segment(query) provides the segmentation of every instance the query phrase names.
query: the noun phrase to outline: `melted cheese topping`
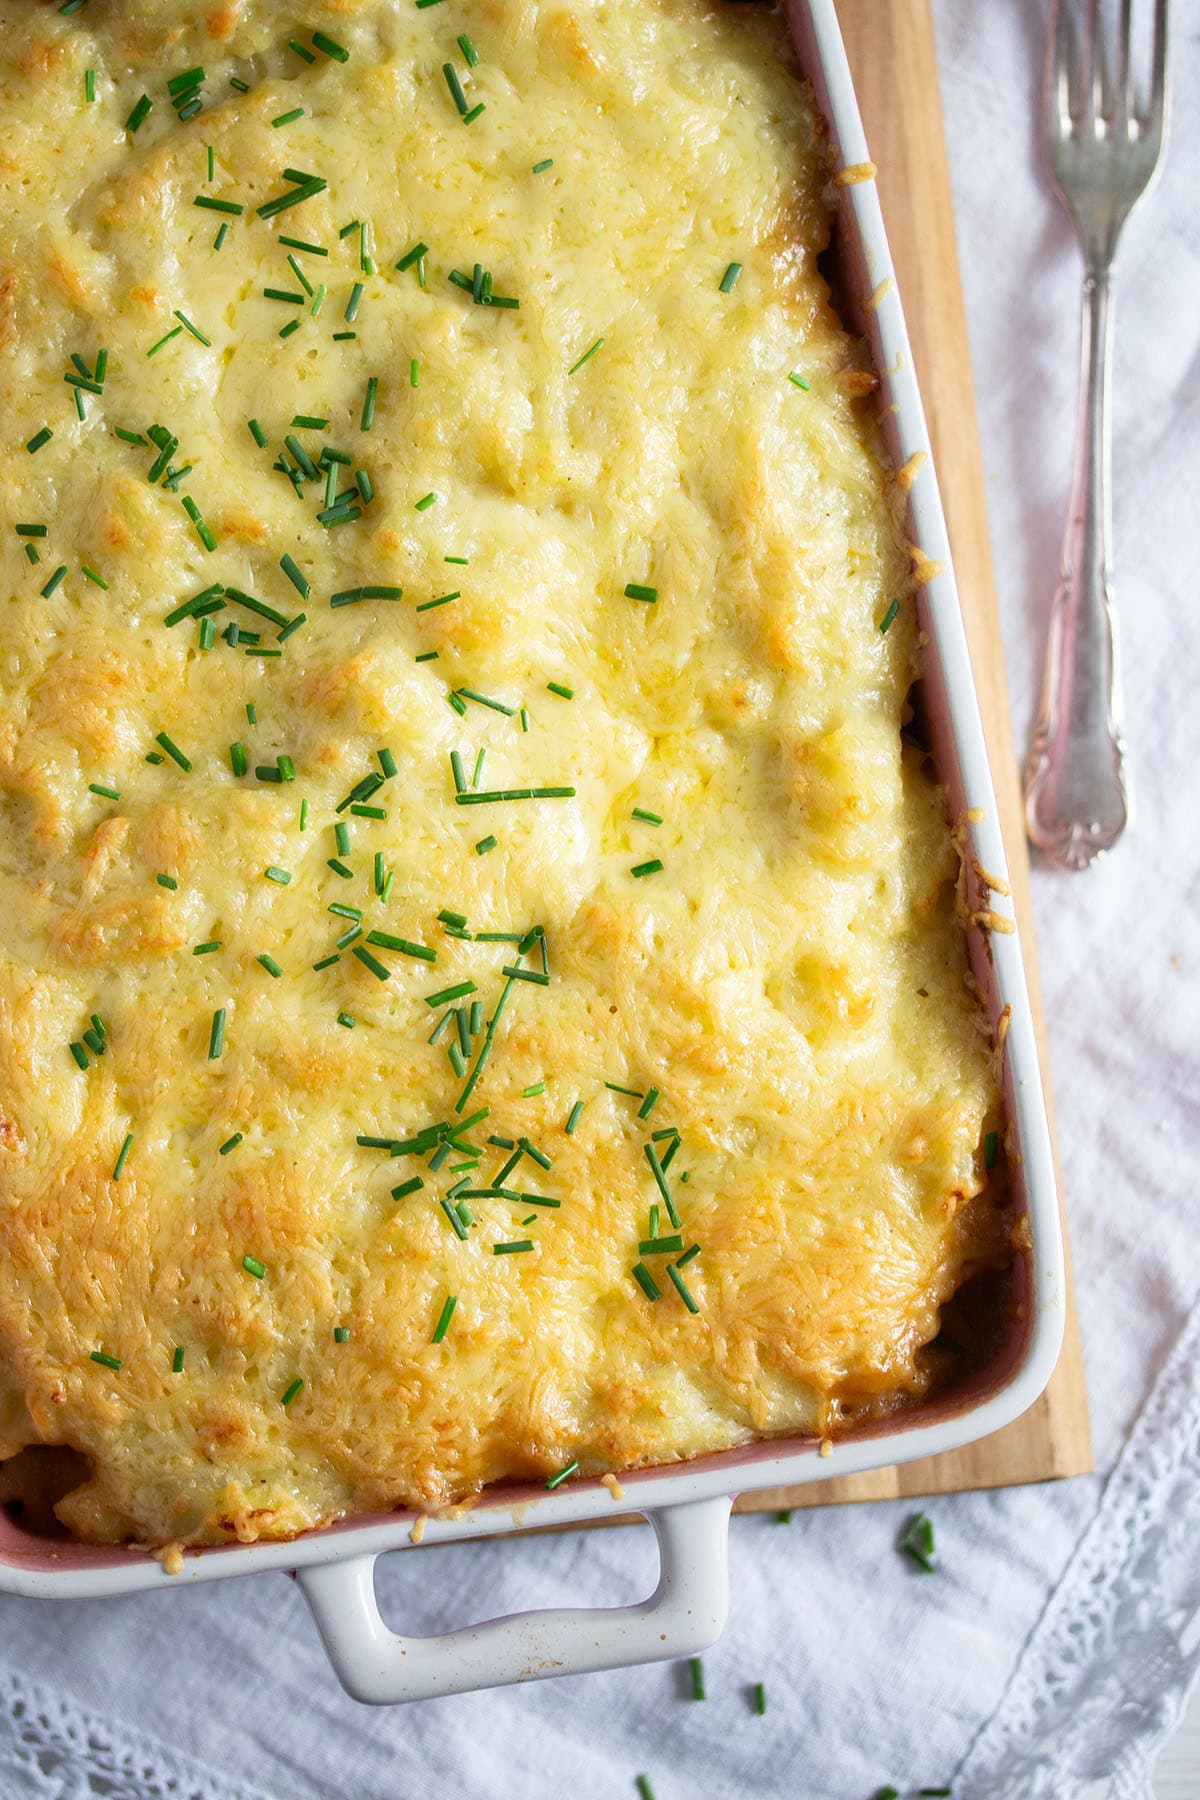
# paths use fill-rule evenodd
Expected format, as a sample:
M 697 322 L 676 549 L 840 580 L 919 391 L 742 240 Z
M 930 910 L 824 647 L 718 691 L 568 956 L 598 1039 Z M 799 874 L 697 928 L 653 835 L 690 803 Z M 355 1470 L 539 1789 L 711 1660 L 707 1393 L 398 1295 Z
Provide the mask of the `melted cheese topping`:
M 0 1458 L 31 1442 L 73 1445 L 92 1470 L 59 1511 L 84 1538 L 196 1543 L 294 1533 L 356 1510 L 450 1503 L 500 1478 L 618 1469 L 841 1422 L 923 1392 L 941 1305 L 1000 1243 L 980 1146 L 999 1105 L 951 901 L 957 864 L 940 791 L 900 730 L 917 665 L 909 564 L 865 401 L 873 380 L 831 308 L 817 260 L 829 234 L 823 142 L 775 13 L 677 0 L 460 0 L 450 9 L 350 0 L 307 9 L 348 57 L 324 51 L 268 0 L 56 11 L 0 0 L 3 710 L 0 729 Z M 391 1156 L 386 1145 L 488 1108 L 458 1139 Z M 177 121 L 168 78 L 204 66 L 200 115 Z M 469 792 L 567 788 L 555 797 L 456 803 L 453 753 Z M 434 1043 L 434 992 L 473 983 Z M 287 166 L 326 185 L 264 220 L 257 209 L 300 188 Z M 214 587 L 221 610 L 166 623 L 181 603 Z M 671 1280 L 676 1252 L 638 1248 L 650 1236 L 700 1247 Z M 79 421 L 66 375 L 78 354 L 88 373 Z M 442 1202 L 465 1185 L 474 1196 L 456 1231 Z M 464 124 L 441 65 L 450 62 L 474 115 Z M 664 1163 L 677 1232 L 645 1152 Z

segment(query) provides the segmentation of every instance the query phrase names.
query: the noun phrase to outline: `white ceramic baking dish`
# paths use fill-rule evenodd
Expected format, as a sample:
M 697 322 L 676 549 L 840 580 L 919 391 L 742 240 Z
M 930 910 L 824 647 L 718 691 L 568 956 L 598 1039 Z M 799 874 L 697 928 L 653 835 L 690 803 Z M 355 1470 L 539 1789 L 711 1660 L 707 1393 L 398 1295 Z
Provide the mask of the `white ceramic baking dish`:
M 709 1645 L 721 1632 L 727 1608 L 727 1538 L 730 1501 L 739 1492 L 818 1481 L 952 1450 L 1008 1425 L 1041 1394 L 1057 1361 L 1064 1323 L 1064 1266 L 1055 1178 L 1028 993 L 1016 935 L 975 933 L 972 959 L 994 1026 L 1007 1011 L 1004 1076 L 1016 1203 L 1028 1213 L 1031 1250 L 1016 1274 L 1017 1322 L 996 1364 L 966 1392 L 842 1440 L 823 1458 L 811 1440 L 779 1440 L 623 1477 L 623 1503 L 596 1481 L 577 1482 L 551 1493 L 527 1486 L 496 1489 L 460 1517 L 427 1520 L 422 1545 L 613 1517 L 616 1511 L 640 1513 L 654 1525 L 660 1547 L 660 1577 L 653 1595 L 635 1607 L 532 1611 L 423 1639 L 401 1638 L 385 1627 L 376 1600 L 373 1566 L 383 1552 L 413 1549 L 413 1515 L 397 1513 L 339 1526 L 292 1543 L 235 1545 L 188 1555 L 181 1575 L 170 1577 L 149 1556 L 35 1536 L 0 1513 L 0 1591 L 71 1601 L 276 1569 L 296 1573 L 342 1683 L 360 1700 L 383 1703 L 685 1655 Z M 937 765 L 953 810 L 978 809 L 967 856 L 1002 878 L 1006 865 L 939 495 L 874 180 L 868 174 L 838 187 L 840 216 L 836 242 L 849 321 L 867 336 L 882 383 L 888 448 L 897 465 L 925 456 L 910 490 L 910 535 L 937 568 L 917 598 L 927 639 L 924 708 Z M 841 168 L 862 176 L 869 158 L 832 0 L 789 0 L 802 69 L 811 78 Z

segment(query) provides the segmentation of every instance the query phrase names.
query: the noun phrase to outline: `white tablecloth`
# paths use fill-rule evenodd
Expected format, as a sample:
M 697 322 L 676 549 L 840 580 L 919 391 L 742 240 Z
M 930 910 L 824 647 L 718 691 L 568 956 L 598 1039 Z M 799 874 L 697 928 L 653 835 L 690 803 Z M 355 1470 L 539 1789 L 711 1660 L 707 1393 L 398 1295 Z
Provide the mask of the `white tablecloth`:
M 908 1507 L 889 1505 L 734 1521 L 732 1618 L 722 1643 L 706 1656 L 708 1702 L 696 1705 L 672 1666 L 572 1679 L 390 1711 L 360 1707 L 337 1688 L 297 1591 L 279 1575 L 94 1605 L 45 1605 L 0 1598 L 0 1795 L 210 1800 L 522 1795 L 525 1800 L 632 1796 L 635 1774 L 646 1770 L 660 1799 L 864 1800 L 878 1788 L 953 1785 L 957 1800 L 1146 1796 L 1149 1759 L 1191 1677 L 1200 1614 L 1198 1326 L 1181 1339 L 1199 1286 L 1193 1196 L 1200 1117 L 1196 1023 L 1200 1016 L 1200 707 L 1197 703 L 1197 503 L 1191 473 L 1200 460 L 1200 226 L 1193 183 L 1200 147 L 1194 20 L 1178 5 L 1174 135 L 1162 185 L 1129 229 L 1122 259 L 1116 376 L 1116 518 L 1130 736 L 1138 783 L 1137 834 L 1090 876 L 1036 876 L 1035 901 L 1100 1476 L 1069 1483 L 934 1501 L 940 1573 L 920 1575 L 893 1548 Z M 1033 0 L 986 6 L 937 0 L 942 75 L 1017 739 L 1026 740 L 1061 529 L 1075 392 L 1077 256 L 1070 229 L 1042 180 L 1033 139 L 1045 7 Z M 529 1605 L 630 1600 L 652 1585 L 653 1551 L 645 1528 L 435 1550 L 393 1559 L 382 1580 L 392 1618 L 415 1633 Z M 755 1716 L 746 1690 L 763 1680 L 768 1713 Z M 1138 1418 L 1138 1437 L 1105 1485 Z

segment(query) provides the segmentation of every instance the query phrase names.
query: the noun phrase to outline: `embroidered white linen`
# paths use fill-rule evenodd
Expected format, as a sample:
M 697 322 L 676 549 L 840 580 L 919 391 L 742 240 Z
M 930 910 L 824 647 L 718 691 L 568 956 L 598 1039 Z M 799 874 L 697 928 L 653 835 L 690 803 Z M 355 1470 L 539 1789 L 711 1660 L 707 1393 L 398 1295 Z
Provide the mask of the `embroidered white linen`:
M 1195 1021 L 1200 1015 L 1200 836 L 1194 799 L 1200 744 L 1189 596 L 1198 538 L 1187 473 L 1200 459 L 1200 230 L 1189 179 L 1200 150 L 1200 96 L 1186 74 L 1195 49 L 1179 32 L 1174 133 L 1160 189 L 1129 228 L 1123 256 L 1116 375 L 1118 584 L 1138 806 L 1137 835 L 1088 877 L 1036 876 L 1035 893 L 1058 1111 L 1100 1468 L 1114 1476 L 933 1502 L 940 1572 L 920 1575 L 893 1548 L 910 1507 L 880 1506 L 734 1521 L 732 1621 L 706 1661 L 708 1702 L 695 1704 L 686 1671 L 663 1665 L 375 1712 L 338 1689 L 302 1601 L 278 1575 L 109 1603 L 58 1605 L 0 1598 L 0 1793 L 13 1800 L 301 1800 L 520 1793 L 528 1800 L 628 1796 L 645 1770 L 659 1799 L 864 1800 L 887 1781 L 902 1789 L 953 1783 L 956 1800 L 1150 1800 L 1149 1769 L 1198 1661 L 1200 1487 L 1200 1315 L 1184 1330 L 1198 1289 L 1190 1199 L 1200 1132 Z M 1062 519 L 1075 385 L 1077 258 L 1070 228 L 1045 190 L 1032 140 L 1045 10 L 1033 0 L 987 9 L 936 0 L 939 48 L 1015 722 L 1024 741 L 1034 698 Z M 653 1585 L 650 1532 L 638 1529 L 439 1549 L 394 1559 L 381 1578 L 386 1612 L 415 1633 L 527 1606 L 631 1600 Z M 755 1715 L 749 1688 L 765 1682 L 768 1712 Z

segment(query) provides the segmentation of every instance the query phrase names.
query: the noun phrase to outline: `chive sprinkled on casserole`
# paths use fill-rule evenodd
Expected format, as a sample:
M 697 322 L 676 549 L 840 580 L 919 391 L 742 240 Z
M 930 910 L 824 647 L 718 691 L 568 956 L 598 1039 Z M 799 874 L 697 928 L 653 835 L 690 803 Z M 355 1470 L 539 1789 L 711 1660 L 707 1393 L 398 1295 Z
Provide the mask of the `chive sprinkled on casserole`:
M 761 1432 L 820 1436 L 919 1396 L 954 1351 L 923 1354 L 963 1274 L 1009 1256 L 1000 1100 L 952 909 L 956 842 L 931 770 L 901 732 L 918 663 L 913 581 L 864 391 L 867 359 L 831 312 L 819 262 L 828 237 L 824 140 L 772 9 L 694 11 L 638 0 L 575 8 L 569 56 L 553 18 L 505 0 L 362 1 L 333 35 L 244 0 L 221 41 L 167 0 L 143 0 L 139 78 L 104 8 L 68 81 L 38 53 L 38 9 L 8 7 L 9 149 L 38 179 L 4 193 L 4 256 L 22 272 L 15 356 L 0 377 L 10 662 L 0 667 L 7 823 L 0 845 L 0 903 L 21 929 L 0 964 L 0 1003 L 19 1041 L 0 1124 L 25 1146 L 0 1172 L 0 1261 L 17 1272 L 45 1264 L 38 1219 L 55 1217 L 54 1278 L 15 1277 L 0 1303 L 0 1421 L 0 1458 L 46 1416 L 96 1471 L 60 1508 L 83 1536 L 201 1543 L 299 1532 L 368 1508 L 453 1504 L 500 1475 L 546 1484 L 721 1450 Z M 81 165 L 103 195 L 104 257 L 86 256 L 73 224 Z M 922 1570 L 934 1567 L 932 1526 L 919 1514 L 901 1547 Z M 227 1420 L 198 1454 L 195 1420 Z M 655 96 L 650 138 L 633 95 Z M 679 227 L 702 216 L 706 250 Z

